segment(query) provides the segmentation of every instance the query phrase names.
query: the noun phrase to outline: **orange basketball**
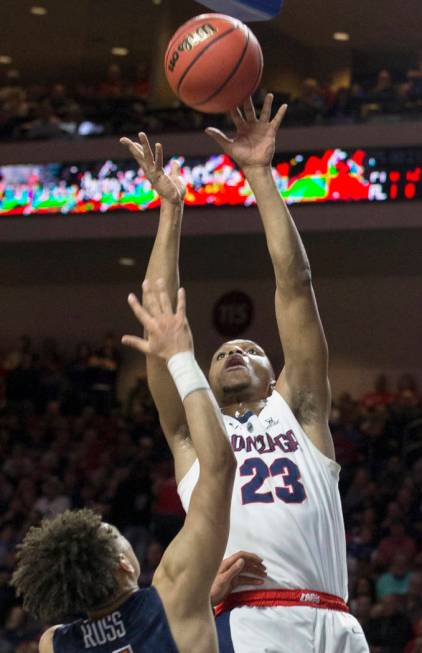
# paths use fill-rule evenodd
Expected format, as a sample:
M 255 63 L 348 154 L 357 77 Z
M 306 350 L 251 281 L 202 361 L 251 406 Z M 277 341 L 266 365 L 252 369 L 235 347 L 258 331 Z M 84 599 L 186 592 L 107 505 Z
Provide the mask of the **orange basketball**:
M 170 41 L 165 56 L 165 72 L 169 83 L 174 92 L 183 102 L 199 111 L 210 113 L 222 113 L 242 104 L 244 100 L 255 92 L 261 80 L 263 68 L 263 58 L 260 44 L 249 28 L 239 20 L 222 14 L 210 13 L 195 17 L 179 28 Z

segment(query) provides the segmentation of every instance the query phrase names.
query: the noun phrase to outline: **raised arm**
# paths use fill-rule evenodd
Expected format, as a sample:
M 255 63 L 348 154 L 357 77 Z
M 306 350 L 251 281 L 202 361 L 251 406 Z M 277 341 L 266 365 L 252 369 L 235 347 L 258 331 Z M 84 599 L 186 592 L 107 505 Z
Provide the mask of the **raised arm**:
M 328 378 L 328 349 L 319 315 L 312 283 L 310 266 L 304 246 L 288 209 L 280 195 L 273 178 L 271 164 L 275 149 L 275 137 L 287 108 L 284 104 L 271 121 L 272 95 L 268 93 L 258 120 L 251 100 L 245 103 L 242 114 L 239 108 L 231 114 L 238 133 L 231 139 L 212 127 L 207 131 L 242 168 L 255 196 L 263 224 L 276 281 L 275 306 L 276 317 L 285 360 L 285 364 L 275 387 L 285 398 L 309 437 L 324 454 L 334 459 L 334 448 L 328 424 L 331 396 Z
M 194 491 L 183 528 L 167 549 L 153 580 L 153 584 L 158 590 L 163 601 L 176 642 L 181 645 L 187 635 L 186 628 L 192 629 L 192 614 L 196 616 L 196 627 L 203 630 L 202 635 L 216 639 L 211 614 L 210 590 L 223 556 L 229 532 L 229 517 L 232 489 L 236 465 L 234 456 L 227 438 L 221 412 L 205 378 L 194 358 L 192 338 L 185 313 L 184 291 L 179 289 L 177 309 L 175 314 L 163 283 L 159 281 L 156 287 L 159 292 L 152 292 L 150 282 L 144 282 L 143 307 L 132 294 L 129 300 L 133 310 L 148 332 L 149 340 L 128 336 L 123 337 L 123 342 L 137 348 L 147 354 L 159 356 L 167 365 L 174 379 L 185 409 L 187 421 L 200 466 L 200 476 Z M 214 651 L 211 645 L 205 650 Z
M 122 137 L 121 142 L 127 147 L 160 197 L 160 213 L 158 230 L 150 257 L 146 274 L 146 277 L 153 285 L 159 277 L 163 279 L 173 307 L 175 307 L 177 292 L 179 285 L 179 251 L 185 189 L 177 162 L 173 162 L 170 173 L 166 174 L 163 168 L 163 153 L 161 144 L 157 143 L 153 154 L 147 136 L 141 131 L 138 143 Z M 146 355 L 148 384 L 159 414 L 160 422 L 175 461 L 176 478 L 178 483 L 194 462 L 196 455 L 193 449 L 186 424 L 186 415 L 181 401 L 164 360 L 154 356 Z

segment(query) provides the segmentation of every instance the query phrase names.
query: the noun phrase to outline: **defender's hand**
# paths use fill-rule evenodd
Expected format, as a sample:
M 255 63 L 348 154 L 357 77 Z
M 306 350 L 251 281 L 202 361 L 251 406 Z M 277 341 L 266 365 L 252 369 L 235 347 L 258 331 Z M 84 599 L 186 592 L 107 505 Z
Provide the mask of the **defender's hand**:
M 177 161 L 172 161 L 169 175 L 164 171 L 163 164 L 163 149 L 160 143 L 155 143 L 155 157 L 152 151 L 149 141 L 145 133 L 141 132 L 138 135 L 140 143 L 137 143 L 125 137 L 120 139 L 120 143 L 127 146 L 129 150 L 139 165 L 143 170 L 145 175 L 162 200 L 165 200 L 174 205 L 179 205 L 183 202 L 186 191 L 186 187 L 183 179 L 180 175 L 180 167 Z
M 240 551 L 226 559 L 221 563 L 220 567 L 211 589 L 211 601 L 213 606 L 223 601 L 234 589 L 240 585 L 262 585 L 267 574 L 266 569 L 261 558 L 252 553 Z
M 143 304 L 142 306 L 134 294 L 129 295 L 128 302 L 138 320 L 148 333 L 148 339 L 127 335 L 122 338 L 122 343 L 146 354 L 160 357 L 167 361 L 176 353 L 188 351 L 193 351 L 193 341 L 185 310 L 185 292 L 183 288 L 179 289 L 177 299 L 177 309 L 173 312 L 169 296 L 166 290 L 163 280 L 159 279 L 153 289 L 147 279 L 143 283 Z
M 281 106 L 273 119 L 271 121 L 271 111 L 273 99 L 273 94 L 267 94 L 258 120 L 251 97 L 243 105 L 243 115 L 239 107 L 230 114 L 236 127 L 236 133 L 234 137 L 230 138 L 218 129 L 210 127 L 205 130 L 208 135 L 212 137 L 246 174 L 249 169 L 265 167 L 270 165 L 274 155 L 276 134 L 281 124 L 287 109 L 287 104 Z

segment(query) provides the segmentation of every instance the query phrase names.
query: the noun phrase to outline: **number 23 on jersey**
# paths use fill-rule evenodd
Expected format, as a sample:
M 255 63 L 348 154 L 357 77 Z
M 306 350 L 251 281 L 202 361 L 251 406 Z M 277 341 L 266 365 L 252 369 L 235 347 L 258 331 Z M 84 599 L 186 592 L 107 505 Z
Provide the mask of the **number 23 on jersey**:
M 301 503 L 307 498 L 305 489 L 300 480 L 301 476 L 298 466 L 293 461 L 288 458 L 278 458 L 269 466 L 260 458 L 248 458 L 243 463 L 239 469 L 240 475 L 243 477 L 253 476 L 250 480 L 241 487 L 242 501 L 243 505 L 253 503 L 274 503 L 277 499 L 287 503 Z M 265 492 L 260 491 L 264 482 L 271 477 L 280 477 L 280 485 L 274 488 L 274 490 Z

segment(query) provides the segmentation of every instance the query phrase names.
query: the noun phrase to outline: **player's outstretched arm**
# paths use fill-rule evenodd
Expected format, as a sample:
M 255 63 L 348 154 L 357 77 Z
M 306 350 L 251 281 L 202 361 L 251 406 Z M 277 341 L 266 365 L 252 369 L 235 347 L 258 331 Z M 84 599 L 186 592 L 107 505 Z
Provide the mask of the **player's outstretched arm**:
M 153 289 L 148 280 L 143 283 L 143 306 L 139 303 L 134 295 L 130 295 L 129 301 L 134 312 L 148 333 L 148 340 L 131 336 L 124 336 L 122 341 L 149 355 L 159 356 L 167 365 L 183 402 L 188 425 L 200 465 L 200 476 L 194 491 L 183 528 L 167 549 L 153 580 L 153 584 L 158 590 L 163 601 L 174 637 L 181 650 L 186 650 L 192 634 L 192 628 L 198 628 L 210 643 L 208 651 L 217 651 L 210 599 L 211 587 L 221 562 L 228 538 L 231 496 L 236 466 L 235 459 L 227 438 L 220 410 L 204 375 L 199 368 L 194 358 L 192 337 L 185 313 L 185 297 L 183 289 L 179 290 L 175 314 L 163 282 L 159 280 Z
M 179 260 L 180 238 L 184 203 L 185 188 L 177 162 L 173 162 L 168 175 L 163 168 L 163 152 L 161 144 L 157 143 L 153 154 L 147 135 L 141 131 L 138 142 L 123 137 L 120 142 L 127 147 L 160 197 L 160 213 L 158 229 L 145 276 L 153 285 L 159 277 L 163 279 L 173 307 L 176 305 L 176 297 L 179 286 Z M 186 426 L 186 418 L 182 403 L 164 361 L 158 357 L 147 355 L 147 375 L 149 387 L 159 414 L 160 422 L 175 460 L 176 477 L 178 482 L 184 476 L 196 458 Z
M 284 104 L 271 120 L 272 96 L 268 93 L 258 119 L 251 98 L 246 102 L 242 113 L 239 108 L 231 114 L 236 127 L 236 135 L 230 139 L 218 130 L 211 128 L 206 130 L 238 164 L 242 168 L 255 196 L 263 224 L 276 279 L 275 311 L 285 360 L 285 365 L 275 387 L 285 398 L 308 435 L 320 450 L 329 457 L 334 458 L 334 449 L 328 425 L 331 397 L 328 375 L 328 350 L 313 290 L 310 267 L 304 246 L 288 209 L 280 195 L 273 178 L 271 164 L 275 149 L 275 138 L 287 108 Z

